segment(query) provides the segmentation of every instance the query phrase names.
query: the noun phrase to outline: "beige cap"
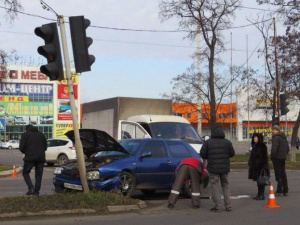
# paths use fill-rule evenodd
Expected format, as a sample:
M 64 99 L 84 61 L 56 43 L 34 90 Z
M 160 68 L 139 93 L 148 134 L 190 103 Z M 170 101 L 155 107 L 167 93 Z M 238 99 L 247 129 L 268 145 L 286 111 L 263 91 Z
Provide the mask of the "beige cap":
M 271 128 L 274 130 L 280 131 L 280 127 L 277 125 L 275 125 Z

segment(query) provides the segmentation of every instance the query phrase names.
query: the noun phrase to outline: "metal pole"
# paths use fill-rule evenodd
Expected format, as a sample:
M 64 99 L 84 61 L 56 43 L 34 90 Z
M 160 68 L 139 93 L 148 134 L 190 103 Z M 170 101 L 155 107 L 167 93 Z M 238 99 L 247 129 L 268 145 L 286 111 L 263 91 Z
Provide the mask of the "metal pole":
M 277 48 L 276 31 L 276 25 L 275 18 L 273 18 L 274 30 L 274 39 L 275 55 L 275 60 L 276 82 L 276 96 L 277 100 L 276 102 L 277 108 L 277 112 L 279 123 L 279 127 L 280 125 L 280 111 L 279 107 L 280 109 L 279 103 L 280 105 L 279 101 L 280 101 L 279 97 L 280 87 L 279 78 L 278 63 L 277 52 Z
M 249 95 L 249 77 L 248 62 L 248 34 L 246 37 L 246 48 L 247 62 L 246 60 L 247 64 L 247 70 L 246 68 L 247 77 L 247 100 L 248 118 L 247 133 L 247 139 L 250 140 L 249 136 L 250 132 L 250 110 Z M 249 147 L 251 147 L 250 144 L 252 142 L 249 142 Z
M 197 41 L 198 63 L 198 79 L 197 100 L 197 111 L 198 125 L 197 130 L 199 135 L 202 136 L 202 109 L 201 92 L 201 60 L 200 55 L 201 57 L 200 40 L 200 35 L 201 29 L 200 31 L 200 26 L 198 25 L 197 37 Z M 199 8 L 199 1 L 197 1 L 198 5 Z M 200 18 L 200 14 L 199 15 L 199 20 Z M 200 9 L 199 12 L 200 13 Z
M 230 96 L 231 100 L 230 109 L 230 139 L 232 142 L 233 136 L 233 132 L 232 127 L 233 129 L 232 125 L 233 119 L 233 105 L 232 105 L 233 103 L 232 98 L 233 93 L 232 91 L 233 91 L 232 87 L 233 89 L 232 84 L 233 80 L 232 65 L 232 31 L 231 34 L 231 65 L 230 70 L 231 74 L 231 92 Z
M 80 175 L 81 182 L 83 187 L 83 190 L 85 194 L 89 193 L 89 188 L 87 183 L 86 174 L 86 170 L 83 151 L 82 144 L 80 138 L 79 131 L 77 114 L 75 104 L 75 98 L 74 94 L 72 77 L 71 73 L 69 56 L 68 51 L 64 19 L 62 15 L 58 16 L 59 20 L 61 35 L 62 45 L 63 49 L 64 57 L 66 72 L 66 77 L 68 86 L 68 90 L 70 99 L 71 111 L 73 120 L 73 124 L 75 140 L 75 145 L 77 157 L 78 167 Z

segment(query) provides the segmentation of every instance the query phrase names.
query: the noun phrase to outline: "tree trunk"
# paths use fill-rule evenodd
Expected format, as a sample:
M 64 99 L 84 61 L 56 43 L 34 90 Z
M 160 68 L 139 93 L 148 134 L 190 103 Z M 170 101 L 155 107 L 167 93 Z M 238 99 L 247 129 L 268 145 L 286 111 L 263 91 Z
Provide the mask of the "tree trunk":
M 298 132 L 300 124 L 300 111 L 299 111 L 295 126 L 294 126 L 292 134 L 291 145 L 291 162 L 296 162 L 296 144 L 295 146 L 296 139 L 298 135 Z
M 216 122 L 216 104 L 214 84 L 214 69 L 213 71 L 214 65 L 214 49 L 211 49 L 211 52 L 209 60 L 209 86 L 211 98 L 210 105 L 210 113 L 211 125 L 211 129 L 212 131 L 215 127 L 216 128 L 217 123 Z

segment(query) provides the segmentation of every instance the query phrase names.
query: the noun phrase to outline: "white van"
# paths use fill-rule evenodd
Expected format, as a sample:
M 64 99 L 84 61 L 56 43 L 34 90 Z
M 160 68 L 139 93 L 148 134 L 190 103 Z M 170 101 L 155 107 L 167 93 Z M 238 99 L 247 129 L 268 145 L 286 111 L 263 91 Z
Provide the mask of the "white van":
M 186 119 L 182 117 L 169 115 L 139 115 L 130 117 L 126 120 L 119 121 L 118 139 L 141 138 L 159 138 L 177 140 L 181 140 L 187 142 L 199 153 L 203 142 L 201 138 L 196 131 Z

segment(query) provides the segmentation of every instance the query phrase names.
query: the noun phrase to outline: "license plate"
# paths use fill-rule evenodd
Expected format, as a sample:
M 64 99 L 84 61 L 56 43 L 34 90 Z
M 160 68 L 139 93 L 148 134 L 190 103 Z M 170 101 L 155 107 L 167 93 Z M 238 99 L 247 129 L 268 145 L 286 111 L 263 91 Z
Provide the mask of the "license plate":
M 64 183 L 64 187 L 67 188 L 77 190 L 83 190 L 82 185 L 71 184 L 69 183 Z

